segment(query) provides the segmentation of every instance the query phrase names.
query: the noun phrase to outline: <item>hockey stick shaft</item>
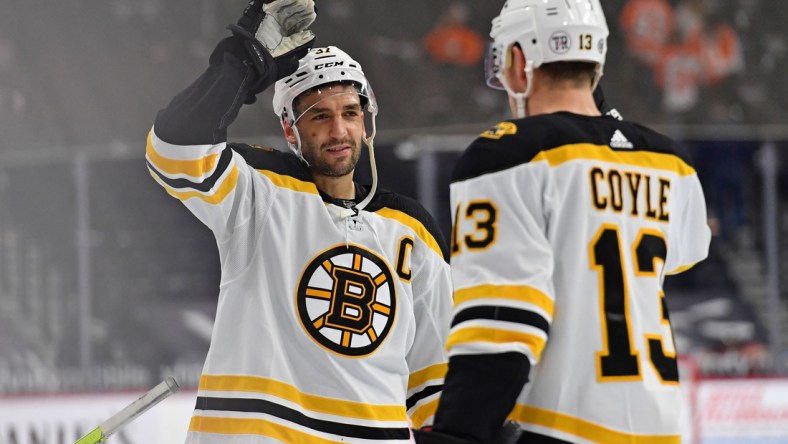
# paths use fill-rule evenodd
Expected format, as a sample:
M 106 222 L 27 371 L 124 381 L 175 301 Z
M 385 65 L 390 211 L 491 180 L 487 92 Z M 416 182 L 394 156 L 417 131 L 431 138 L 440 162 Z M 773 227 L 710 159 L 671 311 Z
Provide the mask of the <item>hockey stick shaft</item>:
M 78 440 L 75 444 L 96 444 L 104 442 L 107 438 L 133 420 L 164 399 L 180 390 L 179 385 L 173 377 L 167 377 L 166 379 L 150 390 L 135 401 L 124 408 L 103 422 L 97 427 Z

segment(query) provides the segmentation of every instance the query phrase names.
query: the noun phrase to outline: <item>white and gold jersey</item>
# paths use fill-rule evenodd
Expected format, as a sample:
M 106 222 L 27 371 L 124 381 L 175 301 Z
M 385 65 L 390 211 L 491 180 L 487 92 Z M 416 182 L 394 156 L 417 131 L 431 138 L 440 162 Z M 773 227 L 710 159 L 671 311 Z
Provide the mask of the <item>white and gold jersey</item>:
M 608 117 L 587 117 L 563 112 L 500 123 L 480 136 L 464 153 L 457 166 L 450 190 L 454 224 L 451 257 L 455 305 L 448 345 L 450 356 L 521 353 L 531 362 L 530 377 L 510 414 L 532 437 L 537 435 L 569 442 L 678 443 L 681 398 L 676 354 L 662 286 L 665 275 L 681 272 L 706 257 L 710 238 L 703 192 L 688 156 L 675 142 L 644 127 Z
M 176 145 L 159 139 L 155 127 L 149 134 L 146 159 L 152 176 L 168 193 L 178 199 L 214 232 L 221 261 L 221 280 L 215 324 L 188 436 L 188 443 L 408 443 L 410 426 L 420 427 L 431 422 L 446 368 L 445 347 L 451 308 L 451 292 L 447 248 L 431 216 L 414 200 L 380 190 L 365 209 L 348 217 L 346 208 L 319 193 L 305 166 L 293 154 L 239 144 Z M 359 199 L 367 192 L 358 186 Z

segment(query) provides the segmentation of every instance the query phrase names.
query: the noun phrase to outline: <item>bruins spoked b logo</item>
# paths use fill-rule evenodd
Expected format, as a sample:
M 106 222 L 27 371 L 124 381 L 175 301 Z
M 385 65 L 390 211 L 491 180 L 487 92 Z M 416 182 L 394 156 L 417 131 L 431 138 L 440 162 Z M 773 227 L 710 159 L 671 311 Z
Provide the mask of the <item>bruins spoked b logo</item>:
M 396 303 L 395 287 L 392 275 L 385 261 L 374 253 L 361 247 L 340 245 L 321 253 L 310 262 L 300 280 L 296 296 L 298 312 L 302 324 L 312 338 L 326 348 L 336 353 L 347 356 L 363 356 L 374 352 L 385 339 L 394 322 Z

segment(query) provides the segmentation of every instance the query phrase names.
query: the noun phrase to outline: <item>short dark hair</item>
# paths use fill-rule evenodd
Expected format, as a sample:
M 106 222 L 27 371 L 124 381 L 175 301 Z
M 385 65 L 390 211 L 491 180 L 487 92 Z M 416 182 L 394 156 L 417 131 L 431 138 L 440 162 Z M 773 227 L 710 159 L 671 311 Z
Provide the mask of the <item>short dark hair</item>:
M 578 87 L 587 85 L 592 86 L 596 75 L 596 63 L 580 61 L 562 61 L 542 64 L 538 69 L 548 77 L 554 81 L 559 82 L 569 82 Z

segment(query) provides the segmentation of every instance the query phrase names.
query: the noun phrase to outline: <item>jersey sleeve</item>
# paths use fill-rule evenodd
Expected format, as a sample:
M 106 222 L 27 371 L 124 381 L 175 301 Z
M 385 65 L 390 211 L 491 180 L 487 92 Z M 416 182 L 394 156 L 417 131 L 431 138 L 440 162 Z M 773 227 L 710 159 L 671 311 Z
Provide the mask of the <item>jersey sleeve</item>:
M 452 270 L 454 289 L 454 307 L 450 333 L 447 345 L 450 356 L 515 352 L 525 355 L 532 364 L 538 362 L 546 342 L 553 313 L 554 293 L 552 281 L 553 265 L 553 251 L 547 238 L 548 218 L 544 211 L 544 199 L 551 199 L 546 167 L 538 163 L 526 163 L 512 168 L 454 182 L 451 186 L 451 203 L 453 211 Z
M 252 217 L 253 200 L 266 200 L 266 191 L 251 193 L 253 169 L 249 167 L 241 156 L 228 146 L 226 139 L 227 128 L 236 118 L 256 74 L 253 69 L 229 53 L 212 56 L 210 66 L 199 78 L 171 101 L 168 106 L 159 112 L 148 136 L 146 151 L 146 163 L 151 175 L 168 193 L 179 200 L 213 231 L 219 242 Z
M 672 237 L 678 241 L 672 243 L 667 255 L 665 264 L 666 274 L 678 274 L 690 268 L 707 257 L 711 238 L 711 232 L 707 222 L 706 205 L 703 190 L 695 172 L 690 175 L 685 176 L 680 179 L 682 187 L 681 192 L 677 193 L 681 200 L 676 212 L 677 221 L 671 224 L 673 232 Z
M 447 366 L 447 356 L 445 345 L 448 334 L 452 305 L 451 277 L 449 265 L 444 255 L 448 250 L 444 239 L 431 217 L 426 216 L 429 223 L 424 232 L 417 238 L 412 255 L 411 282 L 413 293 L 416 328 L 412 346 L 405 357 L 410 371 L 408 386 L 406 407 L 413 426 L 417 428 L 432 424 L 442 388 Z
M 554 289 L 552 284 L 553 252 L 546 235 L 549 225 L 549 215 L 545 214 L 545 201 L 552 198 L 545 165 L 526 162 L 507 168 L 491 165 L 487 158 L 498 163 L 507 156 L 496 153 L 498 143 L 477 141 L 465 153 L 457 166 L 450 191 L 453 219 L 451 256 L 454 305 L 450 332 L 447 344 L 450 360 L 443 393 L 435 421 L 434 430 L 472 438 L 480 442 L 491 442 L 511 410 L 529 375 L 530 369 L 540 358 L 546 343 L 553 314 Z

